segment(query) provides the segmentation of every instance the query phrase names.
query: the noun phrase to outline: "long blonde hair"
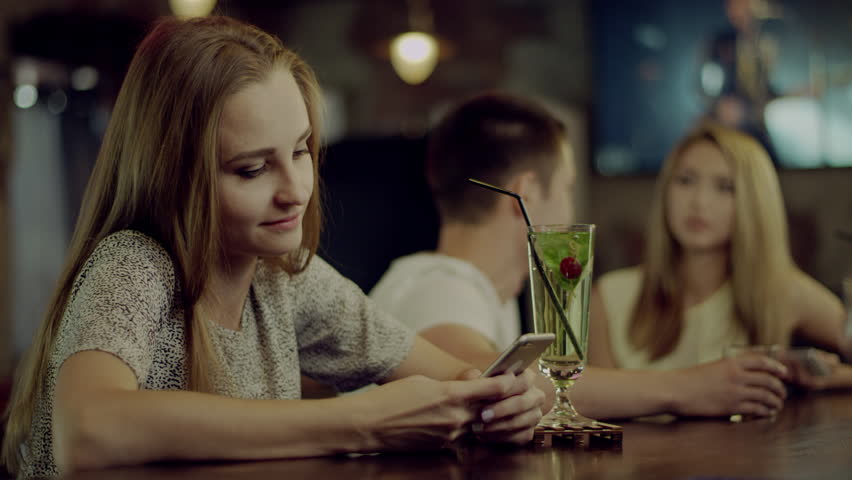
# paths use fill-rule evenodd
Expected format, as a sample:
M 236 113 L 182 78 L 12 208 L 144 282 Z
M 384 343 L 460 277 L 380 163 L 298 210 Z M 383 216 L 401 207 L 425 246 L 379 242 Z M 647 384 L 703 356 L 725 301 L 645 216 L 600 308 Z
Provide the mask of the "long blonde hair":
M 311 69 L 276 38 L 252 26 L 223 16 L 189 20 L 169 18 L 160 21 L 139 45 L 118 96 L 104 140 L 86 190 L 65 267 L 44 319 L 19 369 L 9 407 L 2 459 L 12 472 L 20 466 L 19 445 L 28 439 L 36 402 L 43 401 L 44 382 L 55 337 L 75 279 L 98 243 L 111 233 L 132 227 L 154 238 L 170 253 L 178 278 L 187 325 L 188 388 L 199 391 L 211 391 L 210 371 L 217 364 L 205 322 L 201 320 L 197 306 L 215 262 L 222 257 L 216 182 L 219 161 L 218 130 L 225 100 L 231 95 L 267 77 L 276 68 L 291 72 L 304 98 L 312 131 L 307 145 L 314 162 L 314 189 L 304 217 L 302 244 L 298 250 L 272 262 L 293 275 L 305 270 L 319 243 L 321 216 L 318 176 L 320 149 L 319 87 Z
M 703 141 L 710 142 L 720 150 L 732 168 L 735 193 L 735 224 L 729 247 L 728 270 L 731 281 L 737 320 L 744 326 L 752 343 L 785 343 L 789 341 L 790 329 L 789 320 L 778 306 L 777 299 L 783 296 L 784 281 L 796 269 L 790 253 L 786 216 L 778 178 L 767 152 L 756 140 L 740 132 L 715 124 L 704 124 L 687 136 L 670 153 L 657 180 L 648 224 L 642 282 L 639 298 L 634 308 L 629 329 L 630 341 L 634 347 L 648 351 L 651 359 L 657 359 L 670 353 L 678 343 L 682 330 L 684 308 L 678 268 L 681 250 L 668 225 L 665 198 L 679 159 L 690 146 Z

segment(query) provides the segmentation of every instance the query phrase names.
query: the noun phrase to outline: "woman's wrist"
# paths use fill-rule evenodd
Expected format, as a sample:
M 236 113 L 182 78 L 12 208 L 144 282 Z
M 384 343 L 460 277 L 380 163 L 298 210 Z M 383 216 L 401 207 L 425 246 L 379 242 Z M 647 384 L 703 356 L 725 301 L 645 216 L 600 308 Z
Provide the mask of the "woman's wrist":
M 684 396 L 680 393 L 689 389 L 686 385 L 689 373 L 680 368 L 673 370 L 648 372 L 647 375 L 652 375 L 657 378 L 647 383 L 656 386 L 651 390 L 659 397 L 656 401 L 660 404 L 662 412 L 677 415 L 682 415 L 686 408 Z
M 835 389 L 852 388 L 852 365 L 841 363 L 835 367 L 833 372 L 826 378 L 822 389 Z
M 332 399 L 318 401 L 334 402 L 333 410 L 340 414 L 336 416 L 342 428 L 341 443 L 338 447 L 340 451 L 336 453 L 371 452 L 381 450 L 375 434 L 377 424 L 375 416 L 377 412 L 376 403 L 371 401 L 366 397 L 371 397 L 372 391 L 337 397 Z M 372 390 L 378 390 L 380 386 Z

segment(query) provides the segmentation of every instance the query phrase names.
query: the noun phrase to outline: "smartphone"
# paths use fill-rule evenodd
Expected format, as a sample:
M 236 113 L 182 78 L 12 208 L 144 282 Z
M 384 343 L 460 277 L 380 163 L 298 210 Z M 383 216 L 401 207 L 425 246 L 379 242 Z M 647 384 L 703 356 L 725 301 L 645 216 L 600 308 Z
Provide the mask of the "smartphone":
M 817 353 L 817 349 L 810 347 L 797 347 L 788 350 L 788 354 L 797 362 L 805 368 L 805 369 L 810 375 L 818 377 L 829 375 L 831 372 L 831 367 L 822 360 Z
M 522 335 L 517 339 L 505 350 L 500 355 L 482 374 L 482 377 L 489 377 L 499 375 L 507 372 L 511 372 L 517 375 L 523 372 L 533 361 L 537 360 L 541 354 L 555 339 L 554 333 L 548 333 L 536 334 L 530 333 Z

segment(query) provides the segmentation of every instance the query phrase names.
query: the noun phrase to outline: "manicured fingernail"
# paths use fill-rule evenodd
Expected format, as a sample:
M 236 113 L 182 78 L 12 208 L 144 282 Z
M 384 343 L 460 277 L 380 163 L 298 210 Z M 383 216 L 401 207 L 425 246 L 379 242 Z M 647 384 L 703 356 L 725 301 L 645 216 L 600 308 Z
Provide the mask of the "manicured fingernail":
M 491 421 L 494 417 L 494 413 L 492 409 L 484 409 L 481 414 L 481 418 L 483 422 L 487 422 Z

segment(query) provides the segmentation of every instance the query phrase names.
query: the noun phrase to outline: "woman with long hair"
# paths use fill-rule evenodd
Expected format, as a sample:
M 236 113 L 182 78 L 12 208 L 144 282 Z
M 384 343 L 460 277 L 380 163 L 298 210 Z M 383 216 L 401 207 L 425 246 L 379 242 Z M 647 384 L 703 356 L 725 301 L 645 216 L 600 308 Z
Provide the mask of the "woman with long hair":
M 122 86 L 83 202 L 64 273 L 31 348 L 20 367 L 9 408 L 2 454 L 5 465 L 22 477 L 55 475 L 60 472 L 163 460 L 246 459 L 298 457 L 347 452 L 439 447 L 461 436 L 476 421 L 479 439 L 524 444 L 541 415 L 544 394 L 532 385 L 532 374 L 478 379 L 470 366 L 438 350 L 381 312 L 356 287 L 315 255 L 320 231 L 320 97 L 318 83 L 309 67 L 275 38 L 255 28 L 224 16 L 190 20 L 164 19 L 140 44 Z M 362 394 L 319 400 L 300 400 L 300 372 L 346 391 L 375 381 L 385 385 Z
M 591 307 L 590 360 L 591 366 L 645 370 L 645 376 L 626 377 L 638 391 L 648 388 L 637 384 L 643 379 L 648 386 L 657 378 L 648 370 L 677 372 L 678 381 L 660 383 L 669 395 L 668 401 L 693 414 L 749 413 L 768 416 L 780 405 L 772 396 L 784 397 L 780 379 L 815 388 L 852 384 L 851 368 L 838 365 L 837 357 L 823 352 L 819 358 L 834 370 L 828 377 L 810 376 L 801 364 L 781 355 L 788 368 L 767 368 L 767 359 L 756 359 L 754 355 L 719 360 L 726 347 L 744 345 L 789 345 L 794 334 L 822 347 L 842 354 L 849 348 L 843 332 L 845 314 L 841 302 L 827 289 L 797 268 L 791 257 L 783 201 L 777 175 L 765 150 L 752 137 L 726 127 L 706 123 L 689 134 L 673 149 L 658 178 L 648 223 L 645 262 L 641 265 L 604 274 L 595 285 Z

